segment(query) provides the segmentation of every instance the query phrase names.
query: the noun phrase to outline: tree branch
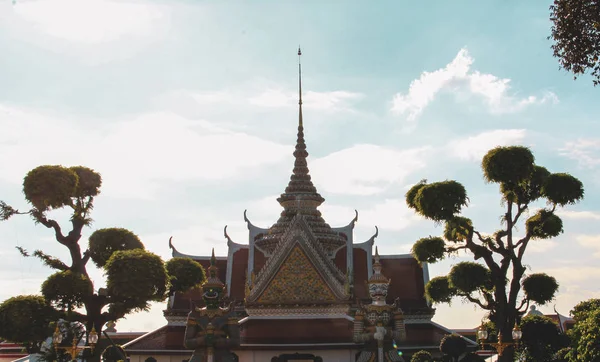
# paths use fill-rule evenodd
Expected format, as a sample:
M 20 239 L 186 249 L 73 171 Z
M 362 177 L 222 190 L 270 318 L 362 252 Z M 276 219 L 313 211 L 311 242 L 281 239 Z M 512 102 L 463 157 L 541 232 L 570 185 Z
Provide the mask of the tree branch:
M 461 250 L 468 249 L 468 247 L 465 243 L 465 245 L 453 247 L 447 247 L 446 250 L 448 252 L 455 252 Z
M 485 310 L 491 310 L 491 307 L 487 304 L 483 304 L 479 299 L 475 298 L 469 294 L 467 293 L 458 293 L 457 295 L 465 298 L 471 302 L 476 304 Z
M 85 266 L 90 259 L 91 255 L 91 253 L 89 249 L 87 249 L 83 254 L 82 262 L 81 260 L 83 266 Z
M 30 212 L 31 215 L 37 223 L 39 223 L 47 227 L 54 229 L 56 240 L 63 245 L 67 245 L 67 238 L 63 234 L 60 226 L 55 220 L 47 219 L 44 214 L 40 210 L 36 209 L 32 209 Z
M 530 300 L 526 298 L 524 298 L 521 302 L 519 306 L 516 308 L 519 313 L 523 313 L 524 312 L 529 308 Z M 525 306 L 525 309 L 523 310 L 520 309 L 524 307 L 522 306 Z
M 21 212 L 18 210 L 7 204 L 3 201 L 0 201 L 0 219 L 1 221 L 5 221 L 7 220 L 14 215 L 20 215 L 29 214 L 29 212 Z
M 34 256 L 42 260 L 45 265 L 51 268 L 63 271 L 69 270 L 69 267 L 63 262 L 59 259 L 55 257 L 46 254 L 40 250 L 35 250 L 32 256 Z

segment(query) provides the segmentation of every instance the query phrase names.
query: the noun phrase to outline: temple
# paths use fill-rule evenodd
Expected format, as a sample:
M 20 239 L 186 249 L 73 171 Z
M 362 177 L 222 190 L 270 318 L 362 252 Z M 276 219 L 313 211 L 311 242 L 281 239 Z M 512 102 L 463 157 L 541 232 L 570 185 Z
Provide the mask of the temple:
M 419 350 L 439 351 L 439 341 L 451 331 L 431 321 L 435 311 L 424 296 L 424 287 L 429 278 L 427 263 L 420 264 L 410 255 L 380 255 L 374 245 L 378 232 L 378 228 L 369 240 L 355 241 L 353 232 L 359 213 L 344 226 L 332 227 L 322 217 L 319 207 L 324 201 L 311 180 L 307 160 L 308 154 L 304 136 L 302 105 L 301 69 L 299 63 L 299 106 L 297 138 L 294 153 L 294 166 L 289 183 L 277 201 L 283 209 L 278 220 L 270 227 L 255 226 L 249 219 L 245 210 L 243 214 L 249 233 L 247 243 L 235 242 L 228 236 L 226 226 L 223 234 L 228 246 L 228 255 L 213 257 L 206 255 L 191 255 L 180 253 L 169 239 L 173 257 L 189 257 L 210 268 L 224 284 L 227 303 L 232 304 L 239 323 L 239 343 L 233 350 L 238 361 L 408 361 L 412 353 Z M 203 303 L 202 288 L 186 293 L 179 293 L 170 297 L 165 311 L 166 325 L 124 345 L 132 362 L 142 362 L 152 358 L 158 361 L 186 361 L 193 352 L 183 346 L 187 317 L 191 310 Z

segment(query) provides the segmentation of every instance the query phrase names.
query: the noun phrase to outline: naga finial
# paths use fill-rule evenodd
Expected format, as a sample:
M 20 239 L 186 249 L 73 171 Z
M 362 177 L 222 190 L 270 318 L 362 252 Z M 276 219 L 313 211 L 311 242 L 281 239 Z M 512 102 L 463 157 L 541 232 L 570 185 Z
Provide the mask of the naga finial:
M 232 243 L 234 243 L 230 237 L 229 236 L 227 232 L 227 225 L 225 225 L 224 230 L 224 236 L 227 240 L 228 242 L 228 246 Z

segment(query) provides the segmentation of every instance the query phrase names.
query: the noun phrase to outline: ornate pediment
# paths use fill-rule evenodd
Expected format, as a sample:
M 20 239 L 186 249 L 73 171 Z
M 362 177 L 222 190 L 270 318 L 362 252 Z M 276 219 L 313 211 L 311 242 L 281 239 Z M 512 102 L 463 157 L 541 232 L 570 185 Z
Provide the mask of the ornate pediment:
M 306 221 L 301 214 L 297 214 L 274 250 L 272 255 L 256 277 L 256 281 L 246 295 L 246 301 L 253 303 L 275 303 L 285 299 L 289 302 L 299 301 L 298 297 L 303 298 L 303 302 L 341 301 L 349 299 L 349 295 L 344 286 L 347 277 L 339 270 L 327 256 L 327 253 L 319 243 Z M 289 293 L 289 295 L 283 295 L 275 296 L 279 293 Z M 301 293 L 308 293 L 304 297 Z M 311 277 L 302 276 L 303 274 Z
M 267 287 L 257 300 L 258 303 L 265 303 L 269 304 L 287 302 L 304 302 L 304 303 L 317 301 L 330 302 L 336 300 L 335 296 L 328 285 L 323 280 L 299 245 L 296 245 L 291 252 Z

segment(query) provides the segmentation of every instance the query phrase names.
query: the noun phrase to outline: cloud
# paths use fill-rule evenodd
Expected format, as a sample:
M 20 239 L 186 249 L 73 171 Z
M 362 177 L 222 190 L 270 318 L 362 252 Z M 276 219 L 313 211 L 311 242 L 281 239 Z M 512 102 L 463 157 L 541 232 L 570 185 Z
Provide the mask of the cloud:
M 496 130 L 484 132 L 477 135 L 468 137 L 463 139 L 451 142 L 448 147 L 450 152 L 453 156 L 463 160 L 480 161 L 485 154 L 491 149 L 497 146 L 505 146 L 518 144 L 522 143 L 527 131 L 523 129 L 509 129 L 507 130 Z
M 594 249 L 594 253 L 593 256 L 596 257 L 600 257 L 600 235 L 579 235 L 575 238 L 579 245 L 580 245 L 586 248 L 593 249 Z
M 527 248 L 527 252 L 530 253 L 535 254 L 544 253 L 556 248 L 559 244 L 559 243 L 553 240 L 533 240 L 528 244 Z
M 240 106 L 246 106 L 270 109 L 294 109 L 298 107 L 298 91 L 287 90 L 270 82 L 264 84 L 264 82 L 245 86 L 240 85 L 234 89 L 200 92 L 185 90 L 173 91 L 161 98 L 169 103 L 176 103 L 187 98 L 191 99 L 200 105 L 221 104 L 230 104 Z M 342 90 L 319 92 L 309 91 L 303 94 L 303 108 L 330 113 L 343 112 L 355 112 L 353 103 L 364 98 L 365 94 Z
M 419 78 L 412 81 L 406 94 L 398 93 L 393 96 L 391 112 L 398 115 L 406 116 L 407 121 L 414 122 L 439 92 L 448 89 L 452 89 L 481 97 L 492 113 L 511 113 L 519 111 L 532 104 L 555 103 L 559 100 L 554 93 L 548 92 L 541 96 L 529 96 L 522 98 L 510 94 L 510 79 L 500 78 L 494 75 L 470 70 L 474 60 L 465 49 L 461 49 L 453 60 L 443 68 L 430 72 L 425 71 Z
M 75 0 L 38 0 L 24 1 L 20 0 L 10 7 L 10 1 L 3 1 L 0 5 L 0 30 L 19 41 L 31 44 L 55 54 L 71 57 L 88 65 L 98 65 L 117 60 L 128 59 L 140 51 L 163 40 L 168 37 L 171 29 L 171 12 L 173 5 L 166 6 L 152 3 L 127 0 L 123 1 L 107 0 L 87 0 L 83 2 Z
M 29 110 L 23 110 L 0 105 L 0 127 L 5 131 L 0 136 L 0 153 L 7 155 L 19 155 L 19 158 L 5 157 L 0 160 L 3 172 L 0 178 L 18 184 L 27 171 L 41 164 L 87 165 L 101 172 L 104 180 L 103 192 L 114 196 L 151 198 L 162 182 L 194 180 L 217 181 L 231 178 L 263 165 L 277 163 L 288 157 L 289 146 L 285 146 L 243 133 L 230 131 L 216 126 L 207 121 L 191 120 L 169 113 L 153 113 L 138 115 L 129 119 L 102 125 L 102 120 L 95 120 L 95 129 L 88 129 L 73 121 L 56 118 Z
M 557 210 L 556 213 L 561 217 L 565 219 L 582 220 L 600 220 L 600 213 L 591 211 L 579 211 L 561 210 Z
M 156 5 L 129 1 L 87 0 L 83 2 L 75 0 L 36 0 L 38 1 L 17 2 L 14 8 L 15 14 L 27 23 L 34 29 L 42 33 L 71 42 L 92 44 L 103 43 L 118 40 L 125 36 L 141 36 L 151 34 L 156 23 L 161 21 L 165 15 L 165 9 Z
M 600 165 L 600 139 L 588 139 L 582 138 L 575 141 L 567 142 L 564 147 L 559 150 L 560 154 L 573 160 L 577 161 L 580 167 L 593 168 Z
M 360 144 L 330 154 L 310 162 L 309 167 L 313 175 L 313 179 L 319 188 L 332 194 L 373 195 L 386 190 L 390 185 L 401 182 L 410 174 L 425 167 L 427 158 L 431 150 L 429 147 L 425 147 L 406 150 L 398 150 L 370 144 Z

